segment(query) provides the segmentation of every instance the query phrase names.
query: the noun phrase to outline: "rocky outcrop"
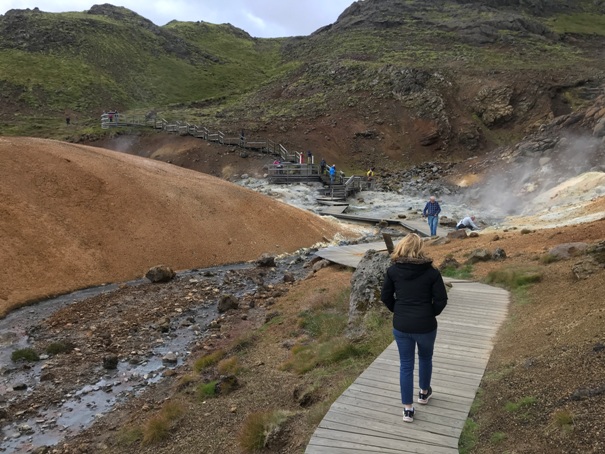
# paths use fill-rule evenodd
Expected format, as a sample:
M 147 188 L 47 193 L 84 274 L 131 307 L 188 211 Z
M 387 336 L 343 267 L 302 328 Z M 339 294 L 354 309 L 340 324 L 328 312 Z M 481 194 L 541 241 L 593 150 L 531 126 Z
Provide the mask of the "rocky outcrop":
M 373 250 L 368 250 L 360 262 L 351 279 L 351 293 L 349 305 L 349 326 L 354 327 L 361 318 L 367 313 L 369 309 L 380 305 L 380 295 L 386 271 L 391 264 L 390 258 L 387 254 Z
M 496 88 L 488 87 L 481 88 L 475 98 L 475 111 L 480 117 L 484 124 L 489 127 L 506 122 L 512 118 L 514 111 L 511 101 L 513 91 L 511 87 L 500 87 Z
M 228 310 L 237 309 L 239 305 L 237 299 L 234 295 L 230 294 L 225 294 L 220 297 L 218 304 L 218 312 L 221 313 L 227 312 Z

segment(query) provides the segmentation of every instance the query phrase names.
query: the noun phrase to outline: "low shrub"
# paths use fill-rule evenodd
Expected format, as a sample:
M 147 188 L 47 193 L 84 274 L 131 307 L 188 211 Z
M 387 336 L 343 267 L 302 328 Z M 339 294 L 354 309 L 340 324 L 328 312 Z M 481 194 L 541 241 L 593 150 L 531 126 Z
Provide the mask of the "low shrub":
M 40 360 L 39 356 L 36 351 L 30 348 L 25 348 L 23 349 L 19 349 L 12 352 L 11 356 L 11 360 L 14 362 L 21 360 L 32 362 L 38 361 Z
M 570 428 L 574 424 L 574 420 L 573 416 L 571 412 L 567 410 L 561 410 L 556 412 L 553 416 L 554 422 L 557 427 L 564 429 Z
M 123 427 L 117 432 L 116 437 L 116 443 L 121 446 L 132 446 L 136 444 L 143 439 L 143 432 L 141 428 L 137 427 Z
M 198 373 L 207 368 L 217 363 L 225 356 L 225 352 L 222 350 L 217 350 L 213 352 L 203 356 L 197 359 L 194 363 L 194 370 Z
M 541 263 L 545 265 L 559 261 L 560 259 L 558 256 L 549 253 L 542 255 L 539 259 L 540 263 Z
M 302 346 L 295 346 L 292 350 L 292 356 L 287 362 L 283 364 L 282 368 L 286 370 L 291 370 L 298 374 L 303 374 L 319 366 L 326 366 L 346 360 L 366 355 L 370 352 L 366 345 L 355 345 L 345 338 L 338 337 L 322 343 Z
M 495 432 L 491 435 L 490 440 L 493 444 L 498 444 L 506 440 L 507 437 L 505 433 L 501 432 Z

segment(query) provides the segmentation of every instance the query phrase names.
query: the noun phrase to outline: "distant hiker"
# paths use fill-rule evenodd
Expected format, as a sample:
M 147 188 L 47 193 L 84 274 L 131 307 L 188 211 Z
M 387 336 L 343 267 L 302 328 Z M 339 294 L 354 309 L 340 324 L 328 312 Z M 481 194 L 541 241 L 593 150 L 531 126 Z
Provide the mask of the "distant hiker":
M 244 147 L 245 145 L 245 130 L 243 129 L 241 130 L 240 139 L 240 146 Z
M 117 110 L 116 110 L 114 115 L 115 119 L 115 122 L 118 123 L 119 123 L 119 114 Z
M 66 125 L 68 125 L 69 127 L 71 120 L 69 115 L 66 115 L 65 121 L 66 119 Z
M 339 172 L 340 178 L 340 183 L 343 184 L 344 184 L 345 177 L 345 173 L 342 171 Z
M 476 218 L 473 216 L 468 217 L 468 216 L 459 221 L 456 226 L 456 230 L 459 230 L 469 228 L 474 231 L 475 230 L 480 230 L 480 228 L 473 222 Z
M 323 160 L 323 157 L 320 163 L 320 169 L 321 175 L 324 175 L 326 170 L 327 164 L 324 158 Z
M 109 111 L 108 114 L 109 122 L 113 122 L 113 120 L 115 112 L 113 111 Z
M 423 212 L 423 216 L 428 218 L 428 223 L 430 230 L 430 236 L 436 236 L 437 234 L 438 216 L 441 210 L 439 203 L 436 201 L 435 196 L 431 196 L 429 200 L 425 206 Z
M 445 286 L 440 272 L 432 266 L 432 260 L 426 257 L 422 251 L 424 243 L 418 235 L 410 233 L 397 243 L 391 257 L 393 263 L 387 270 L 381 294 L 381 300 L 393 314 L 393 334 L 398 348 L 400 360 L 400 388 L 404 422 L 413 422 L 415 411 L 413 404 L 415 350 L 417 346 L 419 369 L 419 391 L 417 403 L 427 405 L 432 395 L 431 381 L 432 375 L 432 360 L 437 331 L 437 317 L 446 307 L 448 298 Z
M 309 149 L 307 152 L 307 163 L 309 164 L 313 164 L 313 155 L 311 151 Z
M 336 166 L 334 163 L 329 169 L 330 185 L 332 186 L 334 183 L 334 181 L 336 173 Z
M 373 167 L 369 167 L 371 168 L 367 171 L 366 176 L 368 181 L 373 179 L 374 175 L 374 172 L 375 168 Z

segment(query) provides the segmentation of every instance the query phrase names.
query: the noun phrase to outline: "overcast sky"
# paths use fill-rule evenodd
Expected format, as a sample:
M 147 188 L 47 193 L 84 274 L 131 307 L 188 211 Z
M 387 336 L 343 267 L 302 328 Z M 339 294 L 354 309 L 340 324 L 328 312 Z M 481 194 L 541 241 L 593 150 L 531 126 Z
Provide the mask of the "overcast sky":
M 68 0 L 0 0 L 0 15 L 11 9 L 38 8 L 43 11 L 52 12 L 85 11 L 95 4 L 109 3 L 131 9 L 158 25 L 163 25 L 174 19 L 182 21 L 201 21 L 213 23 L 229 23 L 244 30 L 254 37 L 278 37 L 308 35 L 323 26 L 333 23 L 342 12 L 351 4 L 354 0 L 118 0 L 110 1 Z

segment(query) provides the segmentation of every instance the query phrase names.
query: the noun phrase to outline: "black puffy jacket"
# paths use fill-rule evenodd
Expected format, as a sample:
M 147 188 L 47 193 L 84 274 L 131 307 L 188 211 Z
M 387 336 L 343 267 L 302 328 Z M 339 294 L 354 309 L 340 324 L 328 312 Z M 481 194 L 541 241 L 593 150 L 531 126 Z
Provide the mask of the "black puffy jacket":
M 437 329 L 437 322 L 436 317 L 443 311 L 447 304 L 447 292 L 440 272 L 432 266 L 432 261 L 428 259 L 399 258 L 388 268 L 381 294 L 381 300 L 393 314 L 393 327 L 399 331 L 410 333 L 427 333 Z

